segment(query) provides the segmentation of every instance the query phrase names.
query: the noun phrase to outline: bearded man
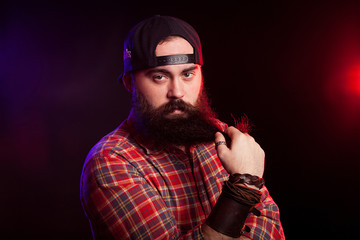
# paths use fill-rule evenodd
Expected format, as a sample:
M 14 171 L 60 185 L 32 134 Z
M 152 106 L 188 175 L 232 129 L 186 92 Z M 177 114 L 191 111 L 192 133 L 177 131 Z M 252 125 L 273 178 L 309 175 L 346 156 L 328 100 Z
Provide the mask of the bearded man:
M 233 127 L 229 127 L 217 119 L 210 106 L 204 87 L 201 67 L 203 63 L 199 36 L 189 24 L 177 18 L 166 16 L 155 16 L 138 23 L 128 34 L 124 44 L 124 73 L 120 76 L 125 86 L 132 96 L 132 108 L 128 118 L 120 126 L 97 143 L 90 152 L 85 162 L 81 179 L 81 202 L 90 223 L 94 239 L 179 239 L 284 239 L 278 208 L 265 186 L 262 178 L 264 170 L 264 152 L 250 135 Z

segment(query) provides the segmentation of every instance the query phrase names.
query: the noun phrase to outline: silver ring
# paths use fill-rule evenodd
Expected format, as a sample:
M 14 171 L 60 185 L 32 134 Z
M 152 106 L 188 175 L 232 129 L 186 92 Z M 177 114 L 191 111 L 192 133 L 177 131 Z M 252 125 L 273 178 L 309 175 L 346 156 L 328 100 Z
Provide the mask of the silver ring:
M 224 141 L 219 141 L 215 143 L 215 147 L 219 146 L 220 145 L 226 145 L 226 142 Z

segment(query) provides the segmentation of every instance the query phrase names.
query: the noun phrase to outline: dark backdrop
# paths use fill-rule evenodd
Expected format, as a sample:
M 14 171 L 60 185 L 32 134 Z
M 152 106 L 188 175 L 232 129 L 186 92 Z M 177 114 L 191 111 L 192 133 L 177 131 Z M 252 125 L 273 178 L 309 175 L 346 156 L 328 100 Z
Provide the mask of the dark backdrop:
M 129 109 L 129 95 L 116 79 L 122 71 L 122 41 L 127 31 L 140 20 L 155 14 L 172 15 L 186 20 L 198 30 L 203 44 L 205 83 L 220 118 L 232 125 L 231 113 L 236 117 L 246 114 L 254 125 L 253 135 L 266 152 L 266 182 L 272 196 L 280 207 L 282 224 L 288 239 L 350 239 L 358 234 L 353 233 L 359 225 L 357 206 L 358 190 L 360 127 L 360 1 L 289 1 L 285 2 L 235 1 L 186 2 L 182 1 L 156 2 L 73 2 L 5 1 L 0 4 L 0 93 L 1 203 L 0 232 L 4 239 L 17 239 L 34 236 L 40 239 L 90 239 L 90 229 L 79 200 L 79 180 L 83 162 L 90 148 L 103 136 L 118 126 L 127 116 Z

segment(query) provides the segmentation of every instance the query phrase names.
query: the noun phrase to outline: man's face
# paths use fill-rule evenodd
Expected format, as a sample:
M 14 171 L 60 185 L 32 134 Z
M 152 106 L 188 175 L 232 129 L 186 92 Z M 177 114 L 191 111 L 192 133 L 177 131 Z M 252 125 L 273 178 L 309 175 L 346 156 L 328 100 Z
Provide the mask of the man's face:
M 149 137 L 156 143 L 163 145 L 176 145 L 181 146 L 213 141 L 215 132 L 219 131 L 213 121 L 215 115 L 211 108 L 202 84 L 202 73 L 199 65 L 191 63 L 190 64 L 168 65 L 137 71 L 133 76 L 132 86 L 132 113 L 136 129 L 144 135 Z M 162 56 L 180 54 L 193 54 L 193 47 L 185 40 L 179 37 L 175 37 L 158 45 L 156 49 L 156 56 Z
M 202 73 L 199 64 L 187 63 L 189 64 L 168 65 L 137 71 L 134 75 L 135 80 L 134 83 L 135 85 L 133 91 L 140 93 L 151 106 L 156 109 L 172 101 L 181 99 L 186 103 L 195 106 L 202 88 Z M 178 37 L 174 37 L 167 41 L 163 42 L 158 45 L 155 52 L 157 56 L 162 56 L 180 54 L 193 54 L 193 47 L 185 39 Z M 163 117 L 171 118 L 184 115 L 183 111 L 179 109 L 172 109 L 174 110 Z

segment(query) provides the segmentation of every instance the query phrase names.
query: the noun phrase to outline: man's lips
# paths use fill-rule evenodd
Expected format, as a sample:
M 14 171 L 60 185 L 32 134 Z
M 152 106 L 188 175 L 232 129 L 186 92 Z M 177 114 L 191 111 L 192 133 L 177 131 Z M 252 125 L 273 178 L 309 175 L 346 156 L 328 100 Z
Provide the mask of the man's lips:
M 180 108 L 174 108 L 173 110 L 172 108 L 170 112 L 169 110 L 167 114 L 166 114 L 168 118 L 179 116 L 185 116 L 183 117 L 187 116 L 187 115 L 184 110 L 183 110 Z
M 184 112 L 185 109 L 183 107 L 177 106 L 173 106 L 175 107 L 171 107 L 168 111 L 168 113 L 180 113 Z
M 183 110 L 177 109 L 175 109 L 170 113 L 175 114 L 179 114 L 183 113 Z

